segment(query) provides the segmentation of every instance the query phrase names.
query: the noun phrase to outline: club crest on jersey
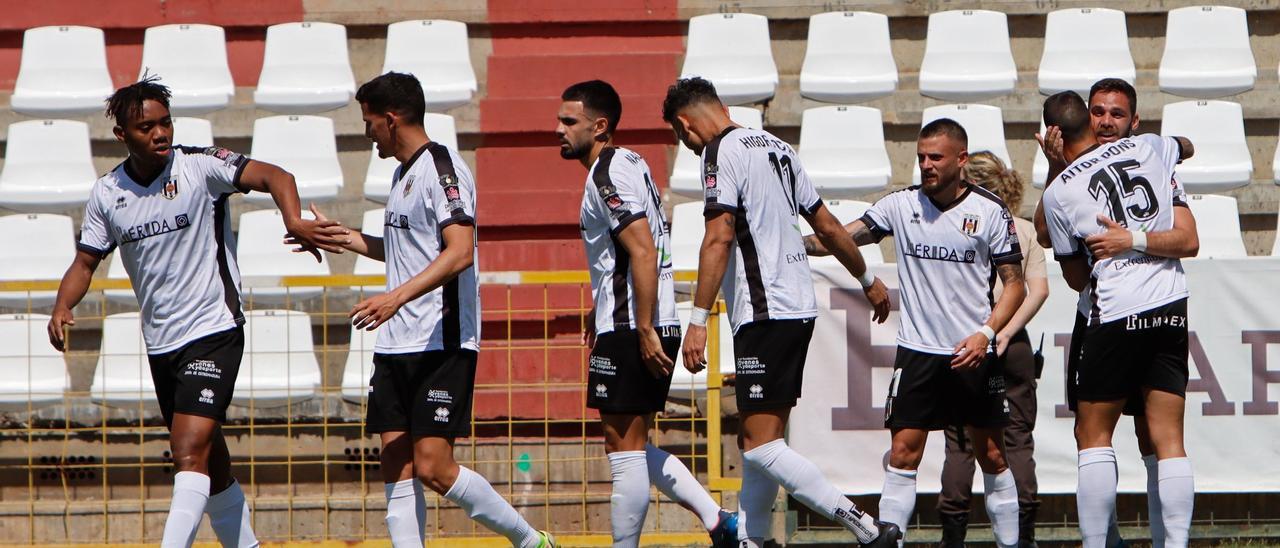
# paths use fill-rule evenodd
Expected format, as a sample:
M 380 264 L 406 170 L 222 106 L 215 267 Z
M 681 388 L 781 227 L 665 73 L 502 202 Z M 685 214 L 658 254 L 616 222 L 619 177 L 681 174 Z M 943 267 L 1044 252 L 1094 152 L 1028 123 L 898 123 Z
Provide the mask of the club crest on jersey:
M 706 164 L 704 170 L 704 187 L 707 189 L 713 189 L 717 186 L 718 165 L 714 164 Z
M 971 214 L 967 214 L 963 216 L 962 232 L 969 235 L 975 235 L 978 231 L 980 218 L 976 215 Z
M 407 197 L 411 190 L 415 179 L 415 175 L 411 174 L 404 180 L 403 196 Z
M 165 199 L 172 200 L 178 195 L 178 188 L 176 176 L 172 176 L 165 184 L 162 190 L 162 195 Z

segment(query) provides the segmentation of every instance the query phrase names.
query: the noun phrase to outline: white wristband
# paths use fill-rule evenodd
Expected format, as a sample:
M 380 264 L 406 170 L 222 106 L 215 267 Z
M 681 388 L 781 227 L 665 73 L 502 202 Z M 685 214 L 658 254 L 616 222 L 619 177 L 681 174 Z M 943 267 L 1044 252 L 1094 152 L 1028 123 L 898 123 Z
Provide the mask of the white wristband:
M 984 325 L 976 332 L 981 333 L 987 337 L 989 341 L 994 341 L 996 334 L 993 328 L 988 325 Z
M 862 288 L 866 289 L 870 287 L 874 284 L 876 277 L 870 272 L 869 268 L 864 271 L 864 274 L 859 277 L 858 280 Z
M 1139 231 L 1130 231 L 1132 239 L 1132 249 L 1141 252 L 1145 252 L 1147 248 L 1147 236 L 1145 232 Z
M 709 309 L 701 308 L 695 306 L 692 310 L 690 318 L 690 325 L 706 327 L 709 316 Z

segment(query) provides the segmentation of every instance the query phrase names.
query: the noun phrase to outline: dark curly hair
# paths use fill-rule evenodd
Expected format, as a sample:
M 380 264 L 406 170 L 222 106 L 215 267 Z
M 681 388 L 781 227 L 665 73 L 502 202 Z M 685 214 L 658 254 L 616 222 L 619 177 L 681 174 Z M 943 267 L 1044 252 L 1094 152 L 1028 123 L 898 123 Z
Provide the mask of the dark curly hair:
M 663 120 L 673 124 L 679 111 L 689 106 L 710 101 L 721 102 L 713 83 L 703 78 L 695 76 L 694 77 L 678 79 L 675 84 L 669 86 L 663 105 Z
M 167 86 L 159 83 L 160 77 L 156 75 L 145 75 L 137 82 L 118 89 L 106 100 L 106 107 L 105 116 L 114 119 L 118 126 L 125 127 L 130 118 L 141 114 L 143 103 L 147 100 L 159 101 L 167 110 L 170 105 L 171 92 Z

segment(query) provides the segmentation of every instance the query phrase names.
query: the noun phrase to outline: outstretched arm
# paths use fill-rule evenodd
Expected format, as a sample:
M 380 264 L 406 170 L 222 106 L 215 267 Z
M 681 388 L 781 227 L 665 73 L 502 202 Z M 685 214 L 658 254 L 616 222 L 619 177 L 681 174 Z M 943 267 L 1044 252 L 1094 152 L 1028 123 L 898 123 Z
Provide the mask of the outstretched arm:
M 844 231 L 851 239 L 856 247 L 877 243 L 877 239 L 874 235 L 869 227 L 860 219 L 844 225 Z M 832 254 L 827 245 L 818 237 L 815 231 L 815 235 L 805 236 L 804 241 L 806 253 L 812 256 L 827 256 Z
M 854 241 L 827 208 L 819 202 L 819 206 L 811 215 L 806 213 L 805 217 L 815 232 L 816 239 L 838 259 L 848 272 L 858 280 L 873 308 L 873 320 L 882 324 L 888 317 L 890 306 L 888 292 L 882 281 L 870 274 L 864 259 Z M 850 224 L 865 226 L 859 221 Z M 806 243 L 806 253 L 809 247 Z

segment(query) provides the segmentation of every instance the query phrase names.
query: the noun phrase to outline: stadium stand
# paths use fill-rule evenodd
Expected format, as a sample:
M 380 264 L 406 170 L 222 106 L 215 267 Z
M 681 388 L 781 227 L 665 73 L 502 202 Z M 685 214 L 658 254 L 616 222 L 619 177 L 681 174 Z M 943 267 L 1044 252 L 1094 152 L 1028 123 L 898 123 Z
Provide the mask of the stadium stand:
M 134 291 L 131 289 L 107 289 L 103 290 L 103 294 L 108 300 L 118 303 L 122 305 L 134 307 L 138 306 L 138 302 Z M 109 261 L 106 278 L 109 280 L 130 280 L 123 261 L 118 253 L 113 253 L 103 261 Z
M 1197 259 L 1216 259 L 1243 257 L 1248 256 L 1241 233 L 1237 200 L 1231 196 L 1192 194 L 1188 196 L 1188 204 L 1196 220 L 1200 246 Z
M 377 335 L 377 330 L 358 330 L 353 326 L 349 337 L 350 343 L 341 381 L 341 395 L 347 401 L 358 404 L 364 402 L 370 390 L 369 386 L 373 367 L 373 356 Z
M 968 152 L 991 151 L 1007 165 L 1012 165 L 1006 142 L 1001 108 L 995 106 L 980 104 L 951 104 L 929 107 L 923 111 L 921 127 L 937 119 L 948 118 L 957 122 L 965 129 L 968 137 Z M 918 169 L 913 169 L 913 184 L 919 184 L 920 176 Z
M 471 62 L 466 23 L 443 20 L 415 20 L 393 23 L 387 27 L 386 49 L 383 73 L 394 71 L 411 73 L 420 80 L 429 111 L 440 112 L 468 104 L 477 90 L 477 81 Z
M 733 331 L 727 314 L 719 314 L 718 327 L 720 355 L 718 363 L 708 363 L 706 368 L 697 373 L 691 373 L 683 366 L 673 367 L 672 379 L 669 397 L 673 399 L 687 399 L 691 396 L 705 395 L 707 387 L 707 376 L 710 371 L 716 371 L 722 375 L 735 374 L 735 365 L 733 350 Z M 692 301 L 678 302 L 676 309 L 681 325 L 688 326 L 692 308 Z
M 824 198 L 824 202 L 829 211 L 843 224 L 847 224 L 859 219 L 872 204 L 868 202 L 853 200 L 845 200 Z M 871 244 L 858 247 L 867 264 L 883 264 L 885 260 L 880 246 L 876 244 Z M 808 223 L 802 221 L 800 225 L 801 233 L 806 236 L 813 234 L 813 229 Z M 839 261 L 833 257 L 815 257 L 810 260 L 814 262 L 823 261 Z
M 898 70 L 890 47 L 889 18 L 883 14 L 868 12 L 829 12 L 810 16 L 804 61 L 800 75 L 800 93 L 805 97 L 818 101 L 837 103 L 853 103 L 875 99 L 892 94 L 898 86 Z
M 920 94 L 946 101 L 971 102 L 989 99 L 1011 93 L 1016 83 L 1018 75 L 1011 49 L 1006 13 L 986 10 L 954 10 L 929 14 L 928 36 L 919 76 Z
M 1215 100 L 1172 102 L 1164 106 L 1161 134 L 1165 136 L 1185 136 L 1193 142 L 1195 150 L 1194 156 L 1178 165 L 1176 172 L 1178 181 L 1191 193 L 1211 193 L 1220 192 L 1249 184 L 1252 178 L 1253 164 L 1246 138 L 1242 108 L 1239 103 Z
M 1044 188 L 1049 172 L 1049 162 L 1042 149 L 1037 146 L 1035 153 L 1035 158 L 1033 162 L 1031 183 L 1036 188 Z M 1044 135 L 1047 130 L 1042 120 L 1039 125 L 1038 135 Z
M 91 186 L 97 178 L 91 156 L 89 128 L 84 122 L 69 120 L 29 120 L 9 124 L 5 150 L 5 161 L 0 173 L 0 207 L 22 211 L 38 211 L 57 210 L 82 206 L 87 200 Z
M 382 236 L 385 224 L 385 210 L 380 208 L 364 212 L 360 230 L 363 233 L 378 237 Z M 353 273 L 355 275 L 385 275 L 386 271 L 384 263 L 362 255 L 356 258 Z M 385 285 L 375 285 L 352 287 L 352 291 L 363 291 L 363 295 L 370 296 L 374 294 L 385 292 L 386 288 Z
M 214 147 L 212 123 L 208 119 L 188 117 L 174 117 L 172 142 L 176 145 L 199 147 Z
M 672 207 L 671 221 L 671 237 L 673 269 L 677 271 L 696 271 L 699 258 L 699 251 L 705 232 L 705 223 L 703 215 L 703 203 L 698 201 L 677 204 Z
M 881 111 L 875 108 L 855 106 L 829 106 L 809 109 L 804 112 L 799 141 L 799 154 L 801 163 L 821 196 L 828 198 L 849 198 L 863 195 L 886 188 L 891 178 L 891 168 L 885 144 Z
M 304 203 L 330 201 L 337 197 L 344 184 L 344 174 L 339 161 L 333 122 L 332 118 L 310 115 L 288 115 L 255 119 L 253 127 L 253 140 L 250 155 L 254 159 L 278 165 L 295 175 L 299 195 Z M 269 193 L 252 193 L 245 196 L 246 201 L 262 204 L 273 203 Z
M 755 103 L 773 98 L 778 82 L 778 75 L 772 52 L 767 17 L 744 13 L 705 14 L 689 20 L 688 47 L 681 76 L 701 76 L 715 84 L 718 94 L 726 104 L 734 105 Z
M 1249 38 L 1248 23 L 1245 10 L 1226 6 L 1190 6 L 1170 10 L 1167 21 L 1165 47 L 1159 68 L 1159 86 L 1163 92 L 1190 97 L 1210 99 L 1233 95 L 1252 89 L 1257 77 L 1257 69 Z
M 327 253 L 321 253 L 322 259 L 319 263 L 309 253 L 292 253 L 292 247 L 282 242 L 285 230 L 280 211 L 273 208 L 240 214 L 237 244 L 237 261 L 242 276 L 325 276 L 331 273 Z M 255 287 L 245 289 L 245 300 L 250 305 L 276 305 L 320 296 L 321 289 L 317 287 L 288 288 L 282 287 Z M 309 211 L 303 211 L 303 218 L 315 219 Z
M 15 235 L 0 253 L 0 281 L 45 280 L 60 279 L 75 256 L 75 232 L 71 217 L 52 214 L 19 214 L 0 217 L 0 233 Z M 48 290 L 33 291 L 0 291 L 0 306 L 23 311 L 51 306 L 56 298 L 56 291 Z
M 136 407 L 140 405 L 155 407 L 155 388 L 147 356 L 147 348 L 144 341 L 138 312 L 126 312 L 109 315 L 103 320 L 102 342 L 89 393 L 94 402 L 120 407 Z
M 45 326 L 50 316 L 41 314 L 2 314 L 0 318 L 0 409 L 11 411 L 46 408 L 63 402 L 65 393 L 71 386 L 66 364 L 61 353 L 50 346 Z
M 235 385 L 233 405 L 260 407 L 277 407 L 295 404 L 314 397 L 322 383 L 321 371 L 315 354 L 309 316 L 305 312 L 269 309 L 252 311 L 246 314 L 244 358 Z
M 254 95 L 254 101 L 260 108 L 285 114 L 305 114 L 329 111 L 347 105 L 355 94 L 355 83 L 348 55 L 346 28 L 342 25 L 320 22 L 302 22 L 275 25 L 268 27 L 262 69 Z
M 172 94 L 170 105 L 172 114 L 186 116 L 201 115 L 226 108 L 236 93 L 228 61 L 225 33 L 223 27 L 200 24 L 172 24 L 146 28 L 139 78 L 149 75 L 160 76 L 160 82 L 169 87 Z
M 1124 12 L 1106 8 L 1070 8 L 1048 13 L 1044 39 L 1044 50 L 1039 62 L 1038 83 L 1042 94 L 1049 95 L 1071 89 L 1085 98 L 1093 83 L 1102 78 L 1120 78 L 1132 84 L 1136 77 L 1136 69 L 1130 52 L 1128 35 Z
M 395 169 L 399 166 L 399 162 L 393 157 L 379 158 L 375 144 L 371 150 L 369 163 L 364 182 L 364 195 L 366 199 L 379 203 L 386 203 Z M 457 133 L 455 120 L 451 115 L 428 112 L 424 117 L 424 124 L 427 134 L 432 140 L 457 150 Z
M 39 117 L 78 116 L 101 111 L 103 101 L 114 89 L 108 71 L 104 34 L 101 29 L 81 26 L 48 26 L 28 29 L 24 33 L 21 54 L 21 65 L 10 101 L 13 110 L 22 114 Z
M 677 146 L 676 157 L 670 180 L 670 189 L 673 194 L 690 198 L 702 199 L 703 187 L 700 177 L 701 169 L 699 157 L 691 150 L 681 144 Z M 758 129 L 763 128 L 763 113 L 755 108 L 738 106 L 729 106 L 730 118 L 736 123 L 743 127 Z

